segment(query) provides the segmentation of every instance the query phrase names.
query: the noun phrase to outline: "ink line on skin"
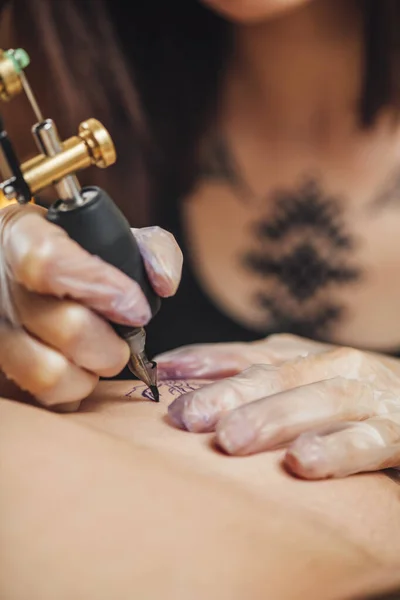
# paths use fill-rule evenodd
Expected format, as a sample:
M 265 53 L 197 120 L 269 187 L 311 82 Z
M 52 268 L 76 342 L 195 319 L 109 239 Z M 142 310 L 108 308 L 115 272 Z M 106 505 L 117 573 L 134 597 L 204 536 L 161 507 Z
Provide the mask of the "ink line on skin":
M 170 381 L 166 380 L 161 383 L 158 387 L 158 391 L 161 388 L 166 388 L 171 395 L 175 396 L 179 396 L 188 392 L 197 390 L 201 386 L 190 383 L 186 381 Z M 154 401 L 153 397 L 152 392 L 149 388 L 143 388 L 143 384 L 137 382 L 130 390 L 124 394 L 124 397 L 130 397 L 134 395 L 140 389 L 140 394 L 143 398 L 148 399 Z

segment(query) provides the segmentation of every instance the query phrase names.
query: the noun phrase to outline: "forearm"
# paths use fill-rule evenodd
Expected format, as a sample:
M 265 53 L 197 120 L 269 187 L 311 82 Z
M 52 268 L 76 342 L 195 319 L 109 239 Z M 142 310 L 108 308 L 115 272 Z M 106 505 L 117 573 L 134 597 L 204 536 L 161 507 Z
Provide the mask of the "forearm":
M 3 400 L 0 404 L 0 516 L 0 596 L 12 600 L 28 597 L 32 600 L 83 598 L 90 600 L 139 597 L 143 600 L 161 597 L 165 600 L 237 599 L 249 596 L 255 599 L 265 597 L 266 590 L 273 590 L 275 598 L 321 597 L 322 590 L 334 590 L 337 582 L 374 568 L 376 564 L 367 553 L 334 537 L 322 527 L 317 530 L 295 512 L 281 511 L 278 505 L 257 498 L 232 482 L 204 476 L 161 454 L 84 426 L 50 413 Z M 291 574 L 289 579 L 285 574 L 288 567 Z

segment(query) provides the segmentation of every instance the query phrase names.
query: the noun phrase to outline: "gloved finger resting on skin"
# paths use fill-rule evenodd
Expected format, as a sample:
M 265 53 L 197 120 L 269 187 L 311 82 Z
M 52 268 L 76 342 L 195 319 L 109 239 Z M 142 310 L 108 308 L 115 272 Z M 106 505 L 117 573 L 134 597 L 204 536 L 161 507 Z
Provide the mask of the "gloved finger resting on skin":
M 8 378 L 12 380 L 22 389 L 33 395 L 39 402 L 48 407 L 80 401 L 92 392 L 98 381 L 98 377 L 73 364 L 57 351 L 47 346 L 31 336 L 24 329 L 15 329 L 5 322 L 0 321 L 0 369 Z
M 69 238 L 63 230 L 43 218 L 43 212 L 24 207 L 23 211 L 17 207 L 10 210 L 2 220 L 4 226 L 1 231 L 2 253 L 9 279 L 14 280 L 30 291 L 62 298 L 67 297 L 81 302 L 112 321 L 137 326 L 146 324 L 151 316 L 147 301 L 139 285 L 117 269 L 85 251 L 79 245 Z
M 352 474 L 381 470 L 400 466 L 400 411 L 389 416 L 381 417 L 373 417 L 362 422 L 346 423 L 326 435 L 315 432 L 309 432 L 301 435 L 291 444 L 286 453 L 283 461 L 286 468 L 293 474 L 305 479 L 322 479 L 336 477 L 345 477 Z
M 285 390 L 314 381 L 314 374 L 317 380 L 323 379 L 328 375 L 326 366 L 330 358 L 319 361 L 317 371 L 315 372 L 315 358 L 313 356 L 288 362 L 279 367 L 271 365 L 255 364 L 236 375 L 207 385 L 200 390 L 183 395 L 172 403 L 169 408 L 169 415 L 174 424 L 193 432 L 201 432 L 213 430 L 221 414 L 240 406 Z
M 148 227 L 139 229 L 132 229 L 132 232 L 137 242 L 150 280 L 156 292 L 162 297 L 168 297 L 174 295 L 178 287 L 181 278 L 183 259 L 182 253 L 173 235 L 169 232 L 159 227 Z
M 201 344 L 185 346 L 162 354 L 156 357 L 162 379 L 186 377 L 215 379 L 234 375 L 254 364 L 271 364 L 278 365 L 284 362 L 298 359 L 304 357 L 325 352 L 333 348 L 331 345 L 321 343 L 287 334 L 277 334 L 258 341 L 246 343 L 233 343 Z
M 351 420 L 362 420 L 380 413 L 383 409 L 382 393 L 377 391 L 370 385 L 354 380 L 337 378 L 316 382 L 291 389 L 269 397 L 245 405 L 221 417 L 216 428 L 217 444 L 228 454 L 243 455 L 274 449 L 290 442 L 304 432 L 334 423 Z M 392 401 L 392 395 L 388 394 L 388 402 Z
M 111 377 L 117 375 L 127 364 L 129 357 L 129 347 L 114 331 L 106 321 L 92 311 L 78 303 L 73 301 L 60 300 L 49 296 L 42 296 L 26 291 L 18 285 L 14 290 L 14 297 L 20 321 L 25 328 L 38 339 L 60 352 L 76 365 L 103 377 Z
M 218 344 L 203 344 L 186 346 L 162 354 L 155 357 L 158 367 L 160 379 L 195 378 L 218 379 L 235 375 L 255 364 L 267 363 L 264 352 L 260 352 L 256 345 L 251 343 L 222 343 Z
M 352 379 L 363 378 L 368 381 L 377 379 L 384 389 L 398 384 L 398 380 L 389 369 L 371 357 L 365 357 L 361 352 L 350 349 L 336 349 L 317 354 L 311 355 L 284 363 L 280 366 L 264 365 L 255 365 L 235 376 L 206 386 L 200 390 L 180 397 L 170 406 L 170 417 L 176 425 L 197 432 L 209 430 L 213 428 L 221 413 L 270 395 L 318 381 L 340 377 Z M 381 374 L 382 380 L 378 379 Z
M 287 361 L 290 361 L 316 354 L 319 354 L 335 348 L 333 345 L 324 343 L 294 335 L 293 334 L 273 334 L 265 338 L 254 343 L 255 346 L 259 347 L 260 352 L 263 350 L 268 353 L 270 359 L 273 364 L 280 364 Z
M 175 425 L 193 432 L 203 432 L 213 430 L 221 414 L 270 394 L 274 394 L 282 390 L 282 383 L 279 369 L 271 365 L 254 365 L 230 378 L 211 383 L 199 389 L 180 396 L 169 406 L 168 413 L 170 418 Z

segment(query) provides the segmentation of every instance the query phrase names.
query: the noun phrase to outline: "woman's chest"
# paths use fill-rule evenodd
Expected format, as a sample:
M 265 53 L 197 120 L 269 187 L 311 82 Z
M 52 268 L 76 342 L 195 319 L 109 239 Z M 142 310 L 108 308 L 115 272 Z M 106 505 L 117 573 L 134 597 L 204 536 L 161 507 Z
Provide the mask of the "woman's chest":
M 271 330 L 288 331 L 310 337 L 327 338 L 337 343 L 392 351 L 400 346 L 400 321 L 398 314 L 400 299 L 400 170 L 392 153 L 388 152 L 378 160 L 364 152 L 354 160 L 351 156 L 326 165 L 315 160 L 308 168 L 305 161 L 297 163 L 277 158 L 271 165 L 267 164 L 255 187 L 266 190 L 251 198 L 228 179 L 205 178 L 183 206 L 183 225 L 187 248 L 187 260 L 201 286 L 214 304 L 235 321 L 260 333 Z

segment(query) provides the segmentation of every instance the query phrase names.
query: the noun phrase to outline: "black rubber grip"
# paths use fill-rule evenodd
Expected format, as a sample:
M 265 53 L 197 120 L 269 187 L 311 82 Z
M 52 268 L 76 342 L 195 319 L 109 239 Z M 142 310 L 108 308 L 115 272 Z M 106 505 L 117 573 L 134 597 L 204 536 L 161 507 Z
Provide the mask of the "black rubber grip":
M 61 208 L 66 205 L 60 200 L 55 202 L 49 209 L 47 213 L 47 220 L 61 227 L 75 241 L 85 250 L 117 268 L 139 284 L 150 306 L 153 318 L 161 307 L 161 299 L 154 291 L 148 278 L 140 252 L 127 220 L 105 191 L 95 186 L 81 189 L 81 194 L 86 200 L 83 204 L 67 210 Z M 114 324 L 115 329 L 123 337 L 128 334 L 131 328 Z

